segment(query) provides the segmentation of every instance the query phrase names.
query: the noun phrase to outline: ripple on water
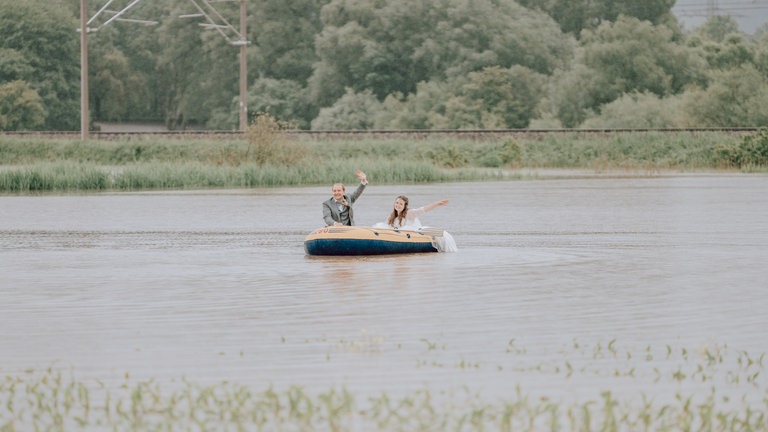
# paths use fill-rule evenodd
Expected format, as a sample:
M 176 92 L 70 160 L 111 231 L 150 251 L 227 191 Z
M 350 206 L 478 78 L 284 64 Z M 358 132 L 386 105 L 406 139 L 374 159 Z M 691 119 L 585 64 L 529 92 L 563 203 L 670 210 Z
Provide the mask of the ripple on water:
M 429 214 L 430 224 L 448 227 L 459 245 L 459 253 L 371 257 L 307 257 L 301 243 L 319 220 L 317 189 L 248 196 L 207 192 L 171 195 L 174 203 L 153 214 L 151 210 L 169 197 L 161 194 L 96 196 L 15 200 L 3 198 L 0 240 L 0 325 L 5 373 L 58 363 L 96 379 L 125 373 L 152 378 L 188 377 L 216 382 L 223 379 L 263 386 L 297 384 L 320 390 L 343 383 L 364 393 L 420 387 L 482 389 L 486 395 L 504 394 L 515 382 L 546 390 L 549 396 L 616 383 L 603 376 L 564 380 L 553 369 L 564 368 L 563 348 L 615 340 L 637 353 L 650 346 L 698 347 L 712 340 L 757 353 L 768 349 L 761 332 L 768 325 L 764 292 L 766 244 L 764 182 L 746 176 L 748 184 L 724 178 L 720 188 L 711 188 L 710 181 L 651 179 L 557 181 L 413 186 L 413 201 L 430 202 L 445 197 L 455 203 L 468 196 L 491 203 L 479 219 L 475 206 L 449 206 Z M 373 220 L 400 190 L 392 187 L 380 196 L 370 194 L 355 211 L 359 218 Z M 279 220 L 253 218 L 263 208 L 286 208 L 294 210 Z M 592 352 L 564 355 L 569 362 L 590 361 Z M 665 362 L 648 362 L 648 366 L 669 367 Z

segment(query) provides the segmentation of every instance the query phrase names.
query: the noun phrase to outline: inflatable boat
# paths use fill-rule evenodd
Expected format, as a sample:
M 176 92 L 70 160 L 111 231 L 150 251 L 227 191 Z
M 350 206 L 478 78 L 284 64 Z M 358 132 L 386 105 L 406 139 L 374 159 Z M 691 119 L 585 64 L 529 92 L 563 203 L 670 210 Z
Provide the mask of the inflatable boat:
M 352 226 L 329 226 L 312 231 L 304 240 L 304 247 L 307 255 L 372 255 L 438 252 L 444 231 L 436 228 L 421 228 L 417 230 L 404 230 L 389 228 L 361 227 Z

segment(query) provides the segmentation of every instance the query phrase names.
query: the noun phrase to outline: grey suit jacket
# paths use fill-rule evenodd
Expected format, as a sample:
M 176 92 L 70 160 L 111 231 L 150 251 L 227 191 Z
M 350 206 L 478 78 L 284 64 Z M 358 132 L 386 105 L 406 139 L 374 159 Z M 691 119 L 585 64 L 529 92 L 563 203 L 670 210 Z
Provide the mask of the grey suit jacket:
M 330 199 L 323 202 L 323 218 L 326 226 L 329 226 L 341 221 L 337 205 L 335 200 L 332 196 Z M 361 183 L 354 192 L 348 195 L 345 194 L 343 198 L 349 203 L 348 209 L 350 225 L 354 225 L 353 209 L 352 205 L 360 196 L 363 192 L 366 186 Z

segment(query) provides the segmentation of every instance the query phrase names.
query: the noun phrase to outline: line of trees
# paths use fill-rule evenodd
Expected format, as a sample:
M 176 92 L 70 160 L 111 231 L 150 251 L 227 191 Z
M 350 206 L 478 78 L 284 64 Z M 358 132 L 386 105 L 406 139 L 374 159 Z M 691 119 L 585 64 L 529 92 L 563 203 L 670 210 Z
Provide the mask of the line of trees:
M 264 112 L 303 129 L 405 129 L 634 127 L 645 128 L 766 126 L 768 119 L 768 32 L 745 35 L 730 16 L 715 16 L 697 29 L 683 30 L 671 11 L 672 0 L 247 0 L 249 114 Z M 193 20 L 178 18 L 196 11 L 190 0 L 141 1 L 128 15 L 160 22 L 155 26 L 116 21 L 89 35 L 90 117 L 94 122 L 161 121 L 172 130 L 194 125 L 223 130 L 238 128 L 238 51 L 216 32 L 206 31 Z M 79 0 L 16 0 L 0 3 L 0 130 L 77 130 L 79 126 Z M 238 23 L 238 2 L 216 3 L 217 10 L 232 23 Z M 104 2 L 89 1 L 91 17 Z

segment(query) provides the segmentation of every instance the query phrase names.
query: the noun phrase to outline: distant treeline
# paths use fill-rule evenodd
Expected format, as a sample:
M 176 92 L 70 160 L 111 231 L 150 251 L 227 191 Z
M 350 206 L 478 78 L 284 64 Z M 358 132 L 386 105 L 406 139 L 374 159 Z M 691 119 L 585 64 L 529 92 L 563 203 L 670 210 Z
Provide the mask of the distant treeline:
M 763 28 L 751 36 L 741 32 L 732 17 L 716 15 L 696 29 L 683 29 L 671 11 L 673 0 L 258 0 L 246 4 L 248 106 L 252 121 L 258 113 L 267 113 L 297 129 L 411 129 L 759 127 L 768 125 L 768 39 Z M 239 46 L 239 2 L 213 2 L 204 12 L 222 27 L 212 31 L 193 2 L 185 0 L 131 2 L 118 0 L 100 14 L 106 0 L 88 2 L 91 31 L 88 35 L 89 106 L 91 122 L 113 122 L 155 119 L 174 131 L 198 124 L 216 130 L 235 130 L 239 123 Z M 79 130 L 80 124 L 80 0 L 17 0 L 0 2 L 0 130 Z

